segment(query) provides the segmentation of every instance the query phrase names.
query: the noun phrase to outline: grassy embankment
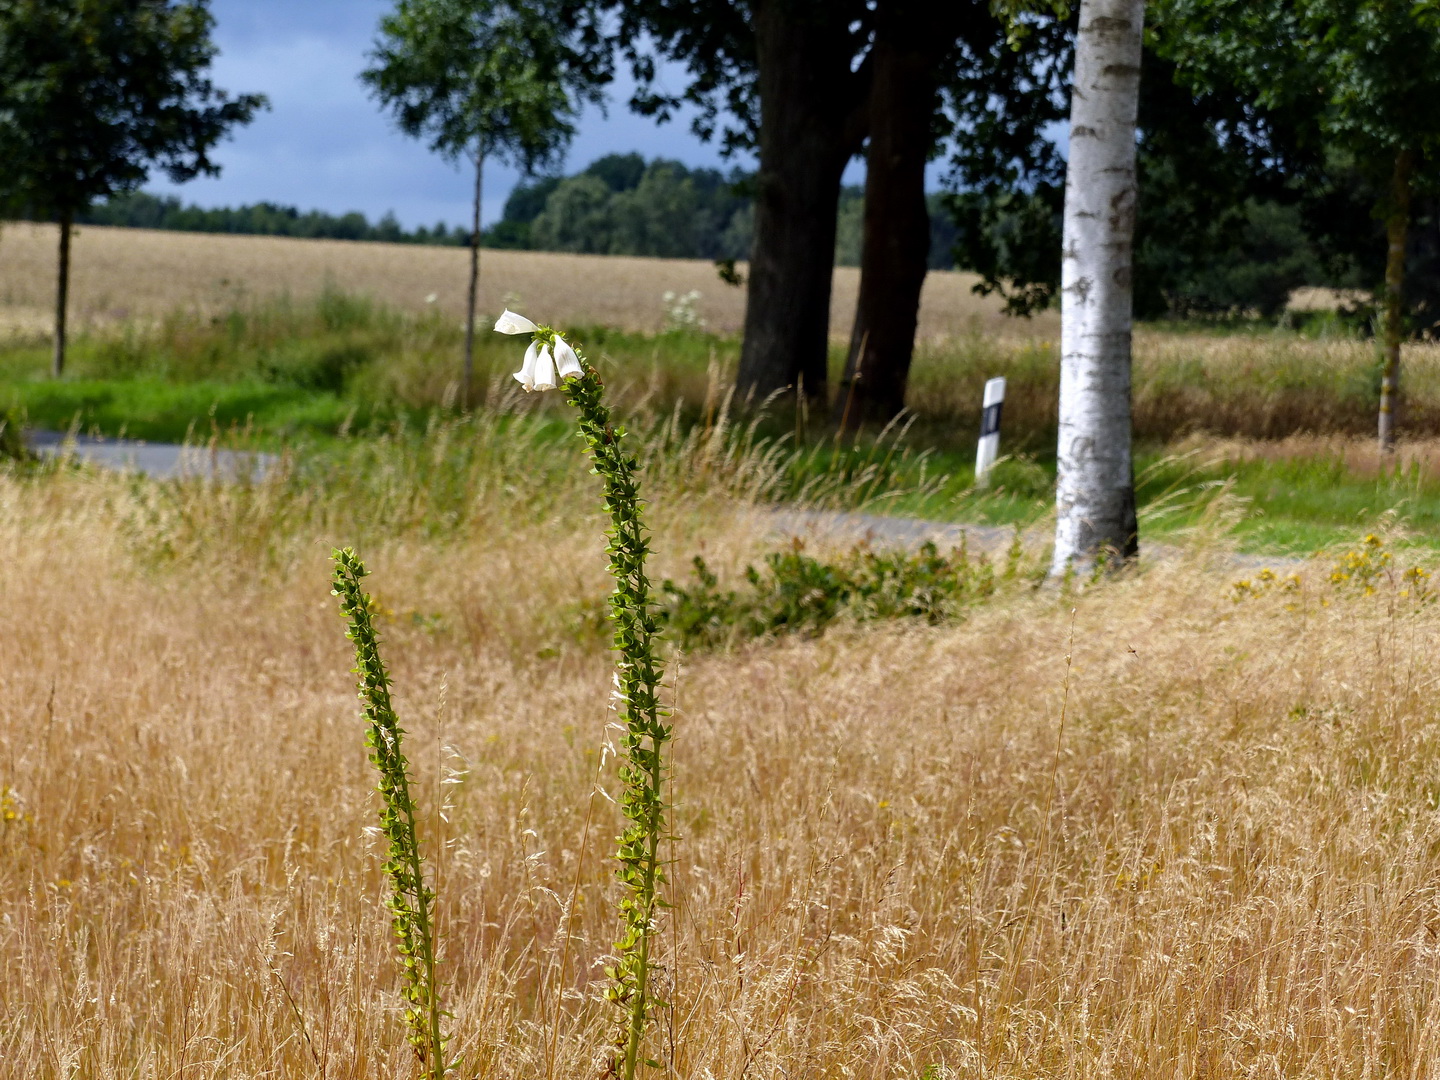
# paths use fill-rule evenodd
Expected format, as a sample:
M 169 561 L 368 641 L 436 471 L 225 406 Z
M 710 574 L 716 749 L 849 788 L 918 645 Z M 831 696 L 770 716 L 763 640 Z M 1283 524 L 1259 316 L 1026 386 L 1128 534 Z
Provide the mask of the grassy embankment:
M 1150 328 L 1137 337 L 1135 403 L 1140 495 L 1152 536 L 1193 525 L 1222 489 L 1238 511 L 1241 542 L 1261 550 L 1302 551 L 1351 539 L 1386 516 L 1404 529 L 1435 534 L 1440 509 L 1440 351 L 1431 345 L 1412 348 L 1406 365 L 1407 431 L 1420 436 L 1384 465 L 1368 444 L 1376 402 L 1374 348 L 1361 340 L 1278 331 Z M 271 301 L 212 315 L 187 311 L 93 330 L 76 341 L 65 380 L 44 378 L 48 352 L 43 339 L 19 337 L 0 349 L 0 408 L 14 408 L 35 425 L 161 440 L 240 439 L 250 445 L 331 445 L 338 435 L 424 429 L 433 418 L 453 413 L 459 329 L 437 312 L 403 313 L 360 298 L 327 291 L 312 302 Z M 924 342 L 913 374 L 913 423 L 907 432 L 847 449 L 835 445 L 822 418 L 772 417 L 758 433 L 789 447 L 785 481 L 771 490 L 780 499 L 835 481 L 878 510 L 944 519 L 1029 524 L 1045 515 L 1052 483 L 1057 361 L 1053 341 L 973 334 Z M 725 415 L 725 391 L 739 350 L 735 337 L 690 330 L 652 333 L 591 327 L 577 333 L 614 379 L 624 408 L 644 427 L 670 419 L 703 429 Z M 983 380 L 998 373 L 1008 377 L 1004 461 L 989 492 L 971 490 L 974 408 Z M 555 414 L 556 403 L 528 400 L 509 381 L 515 350 L 510 340 L 482 334 L 476 365 L 484 410 L 504 415 Z M 858 487 L 847 482 L 867 470 L 872 482 Z

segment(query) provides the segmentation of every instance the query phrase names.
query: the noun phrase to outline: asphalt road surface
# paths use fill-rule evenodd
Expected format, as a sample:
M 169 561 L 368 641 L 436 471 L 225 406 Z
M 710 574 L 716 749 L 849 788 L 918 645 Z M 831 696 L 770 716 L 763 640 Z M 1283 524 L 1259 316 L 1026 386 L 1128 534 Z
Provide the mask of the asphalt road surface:
M 66 434 L 52 431 L 32 430 L 27 433 L 27 441 L 33 451 L 43 457 L 68 457 L 118 471 L 133 472 L 160 479 L 191 478 L 215 479 L 228 482 L 261 480 L 279 463 L 278 455 L 201 447 Z

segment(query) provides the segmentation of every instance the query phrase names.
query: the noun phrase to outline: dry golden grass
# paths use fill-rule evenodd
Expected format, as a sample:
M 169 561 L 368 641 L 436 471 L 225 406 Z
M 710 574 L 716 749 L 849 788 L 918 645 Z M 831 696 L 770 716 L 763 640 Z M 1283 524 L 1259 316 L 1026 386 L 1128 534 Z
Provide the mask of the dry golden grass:
M 1373 438 L 1332 435 L 1295 435 L 1272 440 L 1195 436 L 1176 442 L 1175 453 L 1185 454 L 1193 451 L 1203 458 L 1224 461 L 1297 461 L 1322 460 L 1341 463 L 1349 476 L 1373 478 L 1389 472 L 1417 470 L 1428 475 L 1440 475 L 1440 438 L 1421 438 L 1402 442 L 1391 452 L 1382 452 Z
M 1050 593 L 1015 595 L 954 628 L 854 631 L 689 659 L 678 669 L 671 914 L 664 928 L 665 1013 L 652 1049 L 672 1077 L 1426 1077 L 1440 1049 L 1440 715 L 1433 658 L 1440 613 L 1379 595 L 1319 602 L 1321 571 L 1303 593 L 1232 603 L 1227 576 L 1195 557 L 1089 592 L 1075 601 L 1073 659 L 1062 735 L 1071 604 Z M 0 845 L 0 1068 L 4 1077 L 383 1077 L 405 1071 L 360 721 L 325 553 L 354 534 L 333 523 L 248 542 L 284 515 L 274 492 L 198 491 L 159 502 L 115 479 L 0 479 L 0 785 L 11 789 Z M 610 657 L 565 631 L 567 606 L 606 591 L 592 481 L 577 458 L 570 478 L 533 503 L 515 470 L 496 477 L 455 535 L 405 530 L 367 548 L 418 785 L 432 806 L 442 770 L 458 770 L 437 859 L 457 1041 L 470 1076 L 586 1077 L 611 1019 L 596 996 L 614 925 L 607 857 L 617 825 L 613 805 L 590 794 L 603 756 Z M 662 570 L 676 571 L 695 550 L 731 571 L 757 544 L 755 522 L 739 503 L 653 486 Z M 192 538 L 158 569 L 150 556 L 158 535 Z
M 401 310 L 424 310 L 432 293 L 442 310 L 463 318 L 468 254 L 460 248 L 247 236 L 211 235 L 87 226 L 79 229 L 74 239 L 73 310 L 80 323 L 102 324 L 192 307 L 213 313 L 285 293 L 297 299 L 312 297 L 328 286 L 373 298 Z M 547 320 L 566 325 L 600 324 L 640 330 L 656 329 L 664 322 L 663 292 L 701 292 L 697 310 L 712 329 L 732 333 L 743 325 L 744 291 L 723 284 L 708 261 L 501 251 L 482 254 L 482 307 L 486 311 L 507 305 L 544 313 Z M 10 222 L 0 230 L 0 328 L 47 328 L 53 307 L 56 227 Z M 1013 333 L 1056 332 L 1058 317 L 1047 314 L 1032 324 L 1005 318 L 998 303 L 971 294 L 975 275 L 934 271 L 927 279 L 922 304 L 920 333 L 927 337 L 977 330 Z M 858 269 L 836 268 L 832 310 L 832 333 L 849 335 L 858 287 Z
M 1133 423 L 1138 438 L 1166 441 L 1197 431 L 1275 440 L 1298 432 L 1364 434 L 1374 431 L 1377 404 L 1378 352 L 1374 342 L 1350 338 L 1305 338 L 1289 332 L 1219 334 L 1140 327 L 1135 334 L 1133 369 Z M 988 375 L 1006 375 L 1006 426 L 1025 431 L 1052 431 L 1057 423 L 1059 371 L 1058 342 L 1052 337 L 998 339 L 978 333 L 923 342 L 917 349 L 909 386 L 909 407 L 924 419 L 939 420 L 970 416 Z M 1416 436 L 1440 433 L 1440 343 L 1418 342 L 1405 346 L 1402 363 L 1401 429 Z

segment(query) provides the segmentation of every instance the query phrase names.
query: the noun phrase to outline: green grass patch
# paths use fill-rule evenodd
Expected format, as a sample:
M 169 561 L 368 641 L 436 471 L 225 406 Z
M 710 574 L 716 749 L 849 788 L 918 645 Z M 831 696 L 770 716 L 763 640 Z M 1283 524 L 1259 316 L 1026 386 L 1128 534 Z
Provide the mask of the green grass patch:
M 462 328 L 436 313 L 407 314 L 333 291 L 303 304 L 280 298 L 213 316 L 179 310 L 163 319 L 77 335 L 65 379 L 48 379 L 49 347 L 43 340 L 0 344 L 0 409 L 39 427 L 164 442 L 230 437 L 253 449 L 303 445 L 309 455 L 353 454 L 348 435 L 419 439 L 456 414 Z M 670 431 L 663 441 L 685 461 L 719 439 L 730 467 L 755 477 L 747 491 L 772 500 L 943 520 L 1025 526 L 1053 512 L 1056 342 L 968 335 L 919 347 L 912 376 L 912 418 L 904 428 L 867 434 L 852 445 L 836 439 L 824 410 L 777 410 L 754 422 L 726 404 L 739 353 L 738 339 L 690 329 L 650 334 L 582 326 L 571 334 L 607 374 L 616 411 L 638 430 Z M 1373 348 L 1327 324 L 1324 333 L 1207 325 L 1145 330 L 1137 337 L 1135 377 L 1138 495 L 1146 536 L 1164 538 L 1213 518 L 1222 498 L 1244 548 L 1294 553 L 1341 543 L 1387 519 L 1420 535 L 1440 532 L 1440 480 L 1421 469 L 1356 476 L 1338 456 L 1231 461 L 1172 454 L 1173 440 L 1188 432 L 1217 431 L 1254 437 L 1303 431 L 1368 432 L 1373 422 L 1376 361 Z M 521 394 L 511 378 L 520 354 L 510 338 L 484 333 L 477 339 L 475 408 L 501 430 L 511 417 L 525 418 L 531 440 L 563 427 L 559 401 Z M 1008 378 L 1004 458 L 985 489 L 974 488 L 972 467 L 980 391 L 986 378 L 1002 374 Z M 1440 417 L 1440 353 L 1415 345 L 1406 370 L 1408 431 L 1419 434 Z M 836 348 L 830 360 L 837 373 L 844 351 Z
M 255 381 L 172 383 L 152 376 L 124 380 L 80 380 L 0 385 L 0 410 L 9 409 L 35 427 L 132 438 L 158 442 L 182 442 L 240 430 L 264 433 L 270 443 L 304 435 L 332 435 L 348 426 L 364 426 L 375 419 L 367 403 L 347 400 L 336 394 Z

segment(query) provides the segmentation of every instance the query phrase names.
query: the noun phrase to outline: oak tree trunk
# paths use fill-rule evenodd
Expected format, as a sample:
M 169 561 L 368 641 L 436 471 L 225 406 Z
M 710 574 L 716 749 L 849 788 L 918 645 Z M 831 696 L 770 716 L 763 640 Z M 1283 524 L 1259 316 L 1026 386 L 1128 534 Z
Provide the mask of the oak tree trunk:
M 1128 559 L 1138 552 L 1131 438 L 1132 242 L 1137 200 L 1135 131 L 1137 118 L 1144 7 L 1144 0 L 1082 0 L 1076 50 L 1064 210 L 1062 260 L 1062 310 L 1056 534 L 1052 575 L 1091 564 L 1101 554 Z
M 755 19 L 760 126 L 755 197 L 755 226 L 744 337 L 737 376 L 739 394 L 757 403 L 777 391 L 798 388 L 810 399 L 825 400 L 829 314 L 840 181 L 845 165 L 860 143 L 856 122 L 860 79 L 850 68 L 851 51 L 845 41 L 846 29 L 821 0 L 758 0 Z
M 930 238 L 925 192 L 925 167 L 932 144 L 932 123 L 938 95 L 937 64 L 950 44 L 938 33 L 925 33 L 925 5 L 891 1 L 878 7 L 876 37 L 873 49 L 860 288 L 847 363 L 834 406 L 835 419 L 850 431 L 869 421 L 888 422 L 902 411 L 913 352 L 921 290 L 927 272 Z
M 1404 330 L 1404 283 L 1412 196 L 1413 152 L 1402 149 L 1396 157 L 1385 213 L 1388 246 L 1385 275 L 1385 305 L 1383 329 L 1384 359 L 1382 373 L 1378 425 L 1379 446 L 1382 452 L 1393 451 L 1395 444 L 1396 416 L 1399 404 L 1399 385 L 1401 350 Z
M 54 344 L 52 362 L 52 376 L 58 378 L 63 374 L 66 352 L 67 312 L 73 215 L 66 213 L 61 215 L 59 222 L 59 243 L 55 319 Z

